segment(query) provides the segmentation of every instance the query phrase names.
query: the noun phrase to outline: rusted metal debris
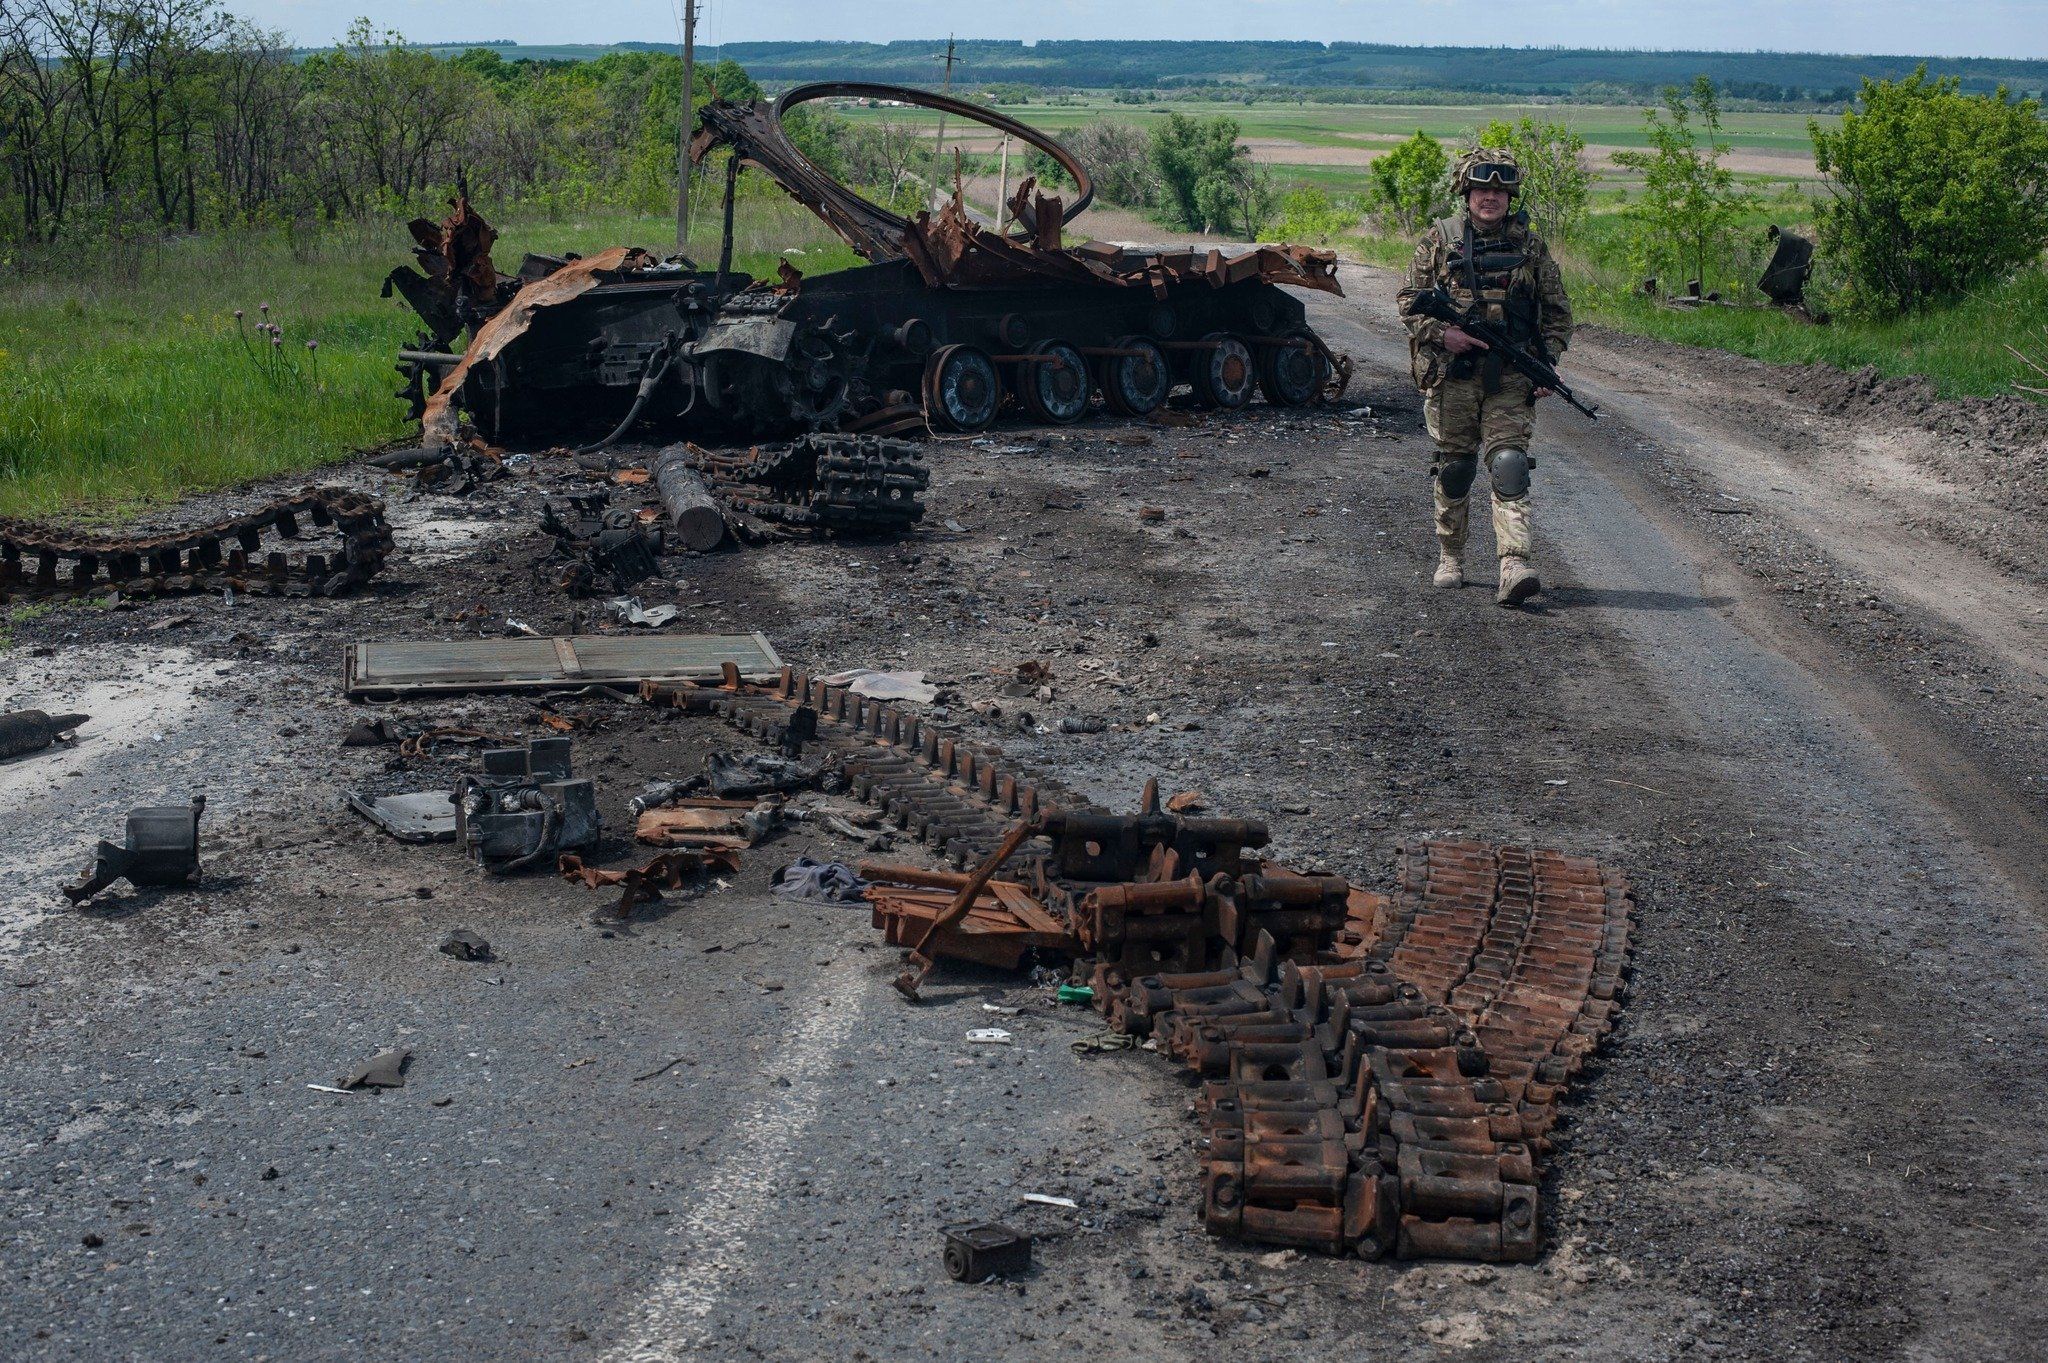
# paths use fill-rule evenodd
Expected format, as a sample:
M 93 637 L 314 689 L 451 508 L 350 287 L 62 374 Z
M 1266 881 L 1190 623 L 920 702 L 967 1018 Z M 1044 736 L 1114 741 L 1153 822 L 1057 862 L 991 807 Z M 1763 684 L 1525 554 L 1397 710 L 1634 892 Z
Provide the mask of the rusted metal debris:
M 380 501 L 345 489 L 315 488 L 281 499 L 241 516 L 186 531 L 146 536 L 91 535 L 0 518 L 0 598 L 87 595 L 115 591 L 132 596 L 234 590 L 247 593 L 304 596 L 337 596 L 359 587 L 382 568 L 394 542 Z M 321 548 L 301 547 L 310 529 L 321 533 Z
M 643 866 L 609 871 L 585 865 L 581 856 L 566 853 L 558 859 L 557 868 L 562 878 L 592 889 L 614 886 L 622 887 L 621 897 L 612 910 L 617 917 L 626 919 L 639 904 L 661 900 L 664 892 L 679 888 L 686 876 L 711 869 L 738 870 L 738 854 L 727 849 L 673 850 L 659 854 Z
M 1262 246 L 1231 256 L 1219 250 L 1135 251 L 1100 242 L 1064 245 L 1063 229 L 1092 197 L 1087 171 L 1045 134 L 981 107 L 898 87 L 839 83 L 799 87 L 772 104 L 717 102 L 705 108 L 692 155 L 729 150 L 728 204 L 739 165 L 755 166 L 813 211 L 871 263 L 807 279 L 785 261 L 772 283 L 731 270 L 731 214 L 719 269 L 623 247 L 565 263 L 530 257 L 519 275 L 482 287 L 484 227 L 464 198 L 438 231 L 414 225 L 424 272 L 394 272 L 391 284 L 407 294 L 429 326 L 426 348 L 407 352 L 401 363 L 430 448 L 455 445 L 462 411 L 493 441 L 538 439 L 569 432 L 621 434 L 637 420 L 690 439 L 748 442 L 822 430 L 881 434 L 984 429 L 1008 409 L 1033 422 L 1067 423 L 1088 416 L 1097 397 L 1112 415 L 1147 415 L 1183 386 L 1196 405 L 1239 408 L 1261 392 L 1274 405 L 1304 406 L 1341 393 L 1351 369 L 1307 324 L 1303 305 L 1279 285 L 1338 293 L 1335 253 L 1297 246 Z M 1070 205 L 1026 182 L 1010 202 L 1014 228 L 1002 232 L 977 222 L 961 200 L 906 218 L 868 202 L 805 159 L 783 130 L 783 114 L 809 101 L 852 93 L 945 109 L 1019 137 L 1055 158 L 1081 188 Z M 467 319 L 473 338 L 461 357 L 441 352 L 452 320 Z
M 170 887 L 190 885 L 199 879 L 198 825 L 206 804 L 204 795 L 192 797 L 189 806 L 139 808 L 127 816 L 124 843 L 119 845 L 103 840 L 98 843 L 92 868 L 80 883 L 62 889 L 73 905 L 85 902 L 123 878 L 138 887 Z
M 541 530 L 554 542 L 546 562 L 559 570 L 558 585 L 574 596 L 622 593 L 659 572 L 658 556 L 665 550 L 663 530 L 654 521 L 660 513 L 610 507 L 608 492 L 567 496 L 565 506 L 544 503 Z
M 1405 849 L 1398 891 L 1380 896 L 1334 876 L 1301 874 L 1255 855 L 1268 836 L 1258 821 L 1191 817 L 1164 810 L 1152 786 L 1134 815 L 1105 814 L 1051 783 L 1027 779 L 994 748 L 966 740 L 905 706 L 861 697 L 788 667 L 775 684 L 642 688 L 647 700 L 715 714 L 772 743 L 796 723 L 836 761 L 854 793 L 972 875 L 863 862 L 876 922 L 892 943 L 914 948 L 912 984 L 939 955 L 1013 967 L 1035 951 L 1091 960 L 1092 997 L 1117 1032 L 1155 1037 L 1161 1049 L 1202 1075 L 1204 1222 L 1213 1233 L 1360 1257 L 1532 1259 L 1542 1245 L 1537 1190 L 1562 1094 L 1611 1027 L 1625 984 L 1633 903 L 1625 877 L 1595 863 L 1544 850 L 1434 841 Z

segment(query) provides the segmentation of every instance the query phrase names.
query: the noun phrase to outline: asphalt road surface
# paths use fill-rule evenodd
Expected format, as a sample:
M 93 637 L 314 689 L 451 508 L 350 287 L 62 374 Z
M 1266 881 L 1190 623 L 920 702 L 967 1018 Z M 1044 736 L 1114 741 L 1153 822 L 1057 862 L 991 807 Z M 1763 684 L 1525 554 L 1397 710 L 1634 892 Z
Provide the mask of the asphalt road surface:
M 1189 1089 L 1156 1055 L 1074 1053 L 1095 1016 L 1053 1003 L 1051 979 L 945 965 L 919 1007 L 887 988 L 897 963 L 860 910 L 776 898 L 769 872 L 797 852 L 852 858 L 856 846 L 804 823 L 748 855 L 741 870 L 616 925 L 602 897 L 548 878 L 485 879 L 446 848 L 402 848 L 340 808 L 343 787 L 446 783 L 470 757 L 396 765 L 389 749 L 343 749 L 338 650 L 348 638 L 442 637 L 512 618 L 566 632 L 580 607 L 535 577 L 537 504 L 573 483 L 573 468 L 393 504 L 402 555 L 369 595 L 333 603 L 198 600 L 65 608 L 11 625 L 0 698 L 95 714 L 79 747 L 0 764 L 0 1354 L 11 1359 L 1180 1359 L 2020 1359 L 2040 1356 L 2048 1029 L 2042 955 L 2042 588 L 2007 532 L 1991 558 L 1967 534 L 1972 485 L 1915 469 L 1916 435 L 1803 404 L 1762 367 L 1590 336 L 1569 361 L 1609 419 L 1543 410 L 1536 487 L 1544 609 L 1503 612 L 1486 589 L 1432 590 L 1426 445 L 1382 275 L 1347 271 L 1348 301 L 1315 301 L 1315 321 L 1360 358 L 1359 412 L 1245 412 L 1184 430 L 1098 426 L 939 444 L 926 527 L 899 544 L 795 543 L 680 561 L 642 597 L 683 605 L 676 629 L 762 629 L 793 663 L 922 667 L 969 730 L 1109 807 L 1130 807 L 1148 776 L 1274 826 L 1278 855 L 1382 884 L 1400 840 L 1439 833 L 1532 840 L 1623 865 L 1641 895 L 1634 984 L 1617 1037 L 1569 1109 L 1545 1191 L 1551 1250 L 1534 1266 L 1357 1264 L 1211 1240 L 1199 1226 Z M 206 792 L 206 883 L 192 892 L 118 891 L 77 912 L 55 894 L 130 805 L 182 800 Z M 745 743 L 715 721 L 586 699 L 576 752 L 615 828 L 639 785 Z M 1000 1218 L 1039 1234 L 1035 1270 L 1021 1282 L 958 1287 L 940 1271 L 940 1226 Z M 539 734 L 535 703 L 486 698 L 391 707 L 392 716 Z M 388 1044 L 413 1052 L 403 1089 L 341 1095 L 317 1089 Z M 1026 659 L 1051 665 L 1051 699 L 1003 697 L 998 684 Z M 457 926 L 488 936 L 495 960 L 460 963 L 435 948 Z M 1060 734 L 1066 714 L 1102 714 L 1108 733 Z M 964 1034 L 993 1023 L 1012 1044 L 973 1045 Z

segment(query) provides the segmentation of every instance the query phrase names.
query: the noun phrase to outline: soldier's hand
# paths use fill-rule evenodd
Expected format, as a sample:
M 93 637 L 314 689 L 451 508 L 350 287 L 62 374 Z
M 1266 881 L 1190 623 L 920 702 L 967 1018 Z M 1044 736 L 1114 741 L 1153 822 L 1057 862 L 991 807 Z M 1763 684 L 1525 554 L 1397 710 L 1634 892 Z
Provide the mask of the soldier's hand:
M 1538 387 L 1534 389 L 1532 396 L 1534 399 L 1538 400 L 1554 395 L 1555 389 L 1548 387 Z
M 1474 351 L 1483 351 L 1490 348 L 1487 343 L 1469 334 L 1455 324 L 1445 327 L 1442 338 L 1445 348 L 1454 354 L 1462 354 Z

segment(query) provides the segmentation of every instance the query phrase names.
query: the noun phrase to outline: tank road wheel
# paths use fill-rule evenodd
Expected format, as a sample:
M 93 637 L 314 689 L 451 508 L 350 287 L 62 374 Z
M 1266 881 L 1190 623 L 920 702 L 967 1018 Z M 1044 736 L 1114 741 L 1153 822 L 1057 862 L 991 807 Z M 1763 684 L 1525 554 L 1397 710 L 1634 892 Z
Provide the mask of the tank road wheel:
M 1197 399 L 1202 405 L 1234 410 L 1244 407 L 1251 399 L 1257 382 L 1256 367 L 1250 348 L 1242 339 L 1227 333 L 1215 332 L 1203 339 L 1210 343 L 1206 348 L 1192 352 L 1191 378 Z
M 1316 401 L 1330 376 L 1328 363 L 1307 332 L 1296 330 L 1258 347 L 1257 377 L 1260 389 L 1269 404 L 1280 407 L 1303 407 Z
M 1091 391 L 1089 371 L 1085 358 L 1075 346 L 1053 339 L 1036 345 L 1031 353 L 1052 358 L 1020 365 L 1018 387 L 1024 409 L 1035 419 L 1056 424 L 1069 424 L 1082 418 L 1089 410 Z
M 996 416 L 1002 394 L 994 362 L 986 352 L 968 345 L 947 345 L 935 351 L 927 362 L 923 384 L 924 407 L 933 424 L 943 429 L 961 432 L 979 431 L 989 426 Z
M 1105 357 L 1101 362 L 1099 382 L 1106 404 L 1112 412 L 1125 417 L 1144 417 L 1164 404 L 1173 386 L 1172 370 L 1164 351 L 1149 338 L 1133 335 L 1115 341 L 1113 349 L 1132 353 Z

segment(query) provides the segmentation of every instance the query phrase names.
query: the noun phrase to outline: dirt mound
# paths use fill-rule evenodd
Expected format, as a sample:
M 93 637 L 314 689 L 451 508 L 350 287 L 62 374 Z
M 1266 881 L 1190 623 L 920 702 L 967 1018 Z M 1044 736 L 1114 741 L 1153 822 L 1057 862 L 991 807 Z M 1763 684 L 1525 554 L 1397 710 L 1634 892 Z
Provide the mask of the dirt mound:
M 1920 376 L 1884 377 L 1871 365 L 1852 372 L 1820 363 L 1789 367 L 1784 391 L 1826 414 L 1910 424 L 1964 442 L 1965 448 L 1981 444 L 2003 455 L 2028 455 L 2033 462 L 2048 459 L 2048 406 L 2014 394 L 1988 398 L 1942 399 L 1928 380 Z

